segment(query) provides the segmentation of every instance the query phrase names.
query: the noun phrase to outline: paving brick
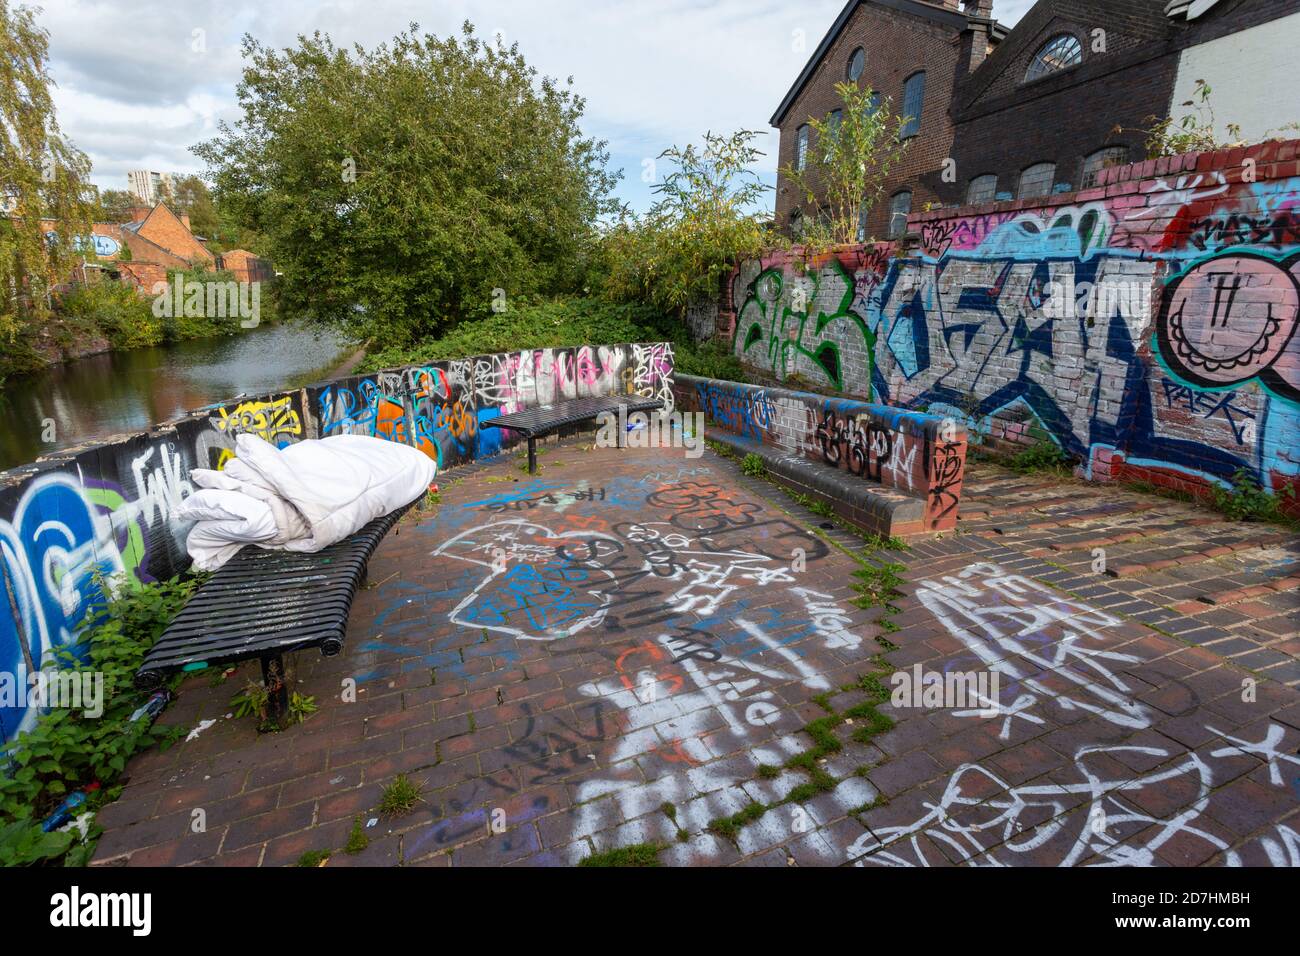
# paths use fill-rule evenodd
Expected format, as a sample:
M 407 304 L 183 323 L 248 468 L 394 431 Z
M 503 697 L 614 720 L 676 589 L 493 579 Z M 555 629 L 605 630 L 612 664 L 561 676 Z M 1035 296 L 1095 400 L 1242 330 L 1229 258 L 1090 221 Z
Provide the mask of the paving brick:
M 991 659 L 1008 669 L 1000 699 L 1018 715 L 984 719 L 940 709 L 878 707 L 897 724 L 861 744 L 862 718 L 830 729 L 839 746 L 816 765 L 837 783 L 799 803 L 777 806 L 739 830 L 735 845 L 707 828 L 753 803 L 775 804 L 809 778 L 802 769 L 761 777 L 760 763 L 779 767 L 813 745 L 804 725 L 827 715 L 814 698 L 825 689 L 837 714 L 867 699 L 860 689 L 840 690 L 871 670 L 880 609 L 853 607 L 855 559 L 811 534 L 824 520 L 711 453 L 690 464 L 613 449 L 566 448 L 534 479 L 509 471 L 510 461 L 489 464 L 444 487 L 439 511 L 412 519 L 415 531 L 384 542 L 372 560 L 371 579 L 390 582 L 358 595 L 343 653 L 330 660 L 303 654 L 297 672 L 322 706 L 304 725 L 260 736 L 245 722 L 224 722 L 168 754 L 145 753 L 130 763 L 122 799 L 104 809 L 97 861 L 191 865 L 292 865 L 308 850 L 334 850 L 329 865 L 570 866 L 594 852 L 648 841 L 667 865 L 963 864 L 1057 865 L 1071 853 L 1098 787 L 1135 816 L 1088 860 L 1198 865 L 1227 858 L 1267 861 L 1258 841 L 1295 808 L 1294 793 L 1271 782 L 1267 759 L 1227 744 L 1224 733 L 1263 747 L 1271 725 L 1285 729 L 1278 753 L 1300 746 L 1300 650 L 1284 593 L 1265 585 L 1259 555 L 1283 553 L 1280 545 L 1179 502 L 1144 499 L 1133 492 L 974 465 L 963 498 L 963 533 L 870 559 L 899 561 L 906 568 L 886 658 L 895 669 L 984 670 Z M 541 580 L 566 591 L 537 586 L 518 607 L 464 553 L 429 553 L 466 532 L 506 520 L 519 588 Z M 369 828 L 370 847 L 354 858 L 341 853 L 355 816 L 373 817 L 383 789 L 397 773 L 408 773 L 424 799 L 413 812 Z M 224 708 L 230 691 L 191 680 L 169 718 L 187 727 Z M 451 616 L 475 586 L 524 637 Z M 1189 751 L 1213 772 L 1213 787 L 1190 826 L 1173 836 L 1139 818 L 1170 819 L 1203 799 Z M 929 593 L 923 581 L 959 581 L 971 615 Z M 808 567 L 794 584 L 781 580 L 796 541 L 808 551 Z M 339 679 L 369 674 L 356 705 L 337 700 Z M 607 605 L 603 618 L 579 630 L 558 619 Z M 1118 577 L 1093 575 L 1091 547 L 1104 547 Z M 1243 664 L 1261 669 L 1254 702 L 1242 701 Z M 209 831 L 190 839 L 190 808 L 205 809 Z M 604 488 L 604 499 L 550 503 L 576 490 Z M 669 532 L 693 537 L 689 557 L 663 543 Z M 557 541 L 566 553 L 599 559 L 590 567 L 556 561 Z M 673 574 L 641 574 L 645 565 L 672 560 Z M 836 540 L 861 553 L 861 540 L 835 528 Z M 970 571 L 993 563 L 1013 579 Z M 592 531 L 611 546 L 591 551 Z M 489 829 L 498 810 L 508 832 Z

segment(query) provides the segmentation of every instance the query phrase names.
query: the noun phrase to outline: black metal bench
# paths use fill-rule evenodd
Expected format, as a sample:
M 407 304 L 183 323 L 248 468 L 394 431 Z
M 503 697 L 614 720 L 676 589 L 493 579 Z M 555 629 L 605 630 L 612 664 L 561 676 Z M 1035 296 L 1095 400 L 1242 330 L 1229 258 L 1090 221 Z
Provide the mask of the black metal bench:
M 664 406 L 661 400 L 635 396 L 606 396 L 581 398 L 537 407 L 519 412 L 484 420 L 479 427 L 494 427 L 521 432 L 528 440 L 528 470 L 530 474 L 536 474 L 536 440 L 564 426 L 586 422 L 607 413 L 617 415 L 622 407 L 627 415 L 657 410 Z M 624 437 L 620 428 L 618 443 L 621 448 Z
M 352 598 L 365 580 L 368 560 L 388 532 L 415 501 L 371 522 L 346 539 L 313 554 L 245 546 L 198 589 L 147 654 L 134 679 L 138 688 L 154 690 L 170 675 L 259 658 L 270 701 L 270 718 L 275 721 L 288 706 L 282 654 L 318 646 L 323 656 L 333 656 L 342 649 Z

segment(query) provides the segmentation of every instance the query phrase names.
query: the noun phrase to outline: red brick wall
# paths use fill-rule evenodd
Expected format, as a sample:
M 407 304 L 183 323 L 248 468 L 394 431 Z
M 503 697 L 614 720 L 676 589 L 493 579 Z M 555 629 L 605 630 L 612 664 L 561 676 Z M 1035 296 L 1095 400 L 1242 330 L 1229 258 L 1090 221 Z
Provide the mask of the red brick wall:
M 916 213 L 908 221 L 921 246 L 893 259 L 887 248 L 855 247 L 810 264 L 782 258 L 746 263 L 734 272 L 724 306 L 736 311 L 733 353 L 769 377 L 965 421 L 976 443 L 1004 451 L 1050 441 L 1078 462 L 1080 475 L 1094 479 L 1143 480 L 1196 494 L 1231 483 L 1236 475 L 1282 494 L 1300 485 L 1300 249 L 1300 140 L 1143 162 L 1103 171 L 1097 188 L 1039 199 Z
M 948 111 L 961 57 L 960 34 L 955 30 L 906 12 L 867 5 L 858 8 L 788 111 L 780 127 L 779 168 L 794 164 L 796 156 L 796 130 L 811 117 L 822 119 L 841 103 L 833 86 L 847 80 L 848 61 L 856 47 L 864 46 L 867 61 L 860 83 L 891 98 L 894 114 L 901 113 L 905 80 L 918 70 L 926 70 L 926 83 L 919 134 L 913 137 L 904 161 L 888 179 L 884 196 L 868 216 L 868 233 L 884 239 L 887 233 L 889 196 L 906 185 L 913 189 L 912 209 L 922 209 L 927 202 L 938 202 L 938 177 L 943 159 L 950 155 L 954 130 Z M 796 189 L 779 177 L 776 201 L 776 223 L 781 230 L 787 230 L 792 209 L 803 202 Z M 816 149 L 814 134 L 808 148 Z

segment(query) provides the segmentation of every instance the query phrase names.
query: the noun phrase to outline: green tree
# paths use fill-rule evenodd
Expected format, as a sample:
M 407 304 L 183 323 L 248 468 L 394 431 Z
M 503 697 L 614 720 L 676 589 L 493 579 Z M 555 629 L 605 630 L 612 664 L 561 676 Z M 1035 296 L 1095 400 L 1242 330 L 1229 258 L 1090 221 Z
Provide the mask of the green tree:
M 48 34 L 35 23 L 34 11 L 26 6 L 10 7 L 8 0 L 0 0 L 0 192 L 10 212 L 0 220 L 0 343 L 12 348 L 30 320 L 43 318 L 49 313 L 52 286 L 67 280 L 82 257 L 76 248 L 89 232 L 94 207 L 93 194 L 87 184 L 90 160 L 60 134 L 50 93 L 52 82 L 48 73 Z
M 99 207 L 95 217 L 97 221 L 113 223 L 129 223 L 132 219 L 132 209 L 141 204 L 137 197 L 128 191 L 108 189 L 100 191 L 99 200 Z
M 855 83 L 842 82 L 835 85 L 841 107 L 822 118 L 809 118 L 810 136 L 802 165 L 789 164 L 780 171 L 803 198 L 805 209 L 801 242 L 813 252 L 866 240 L 865 225 L 868 213 L 883 194 L 889 176 L 903 158 L 909 143 L 901 134 L 908 117 L 893 115 L 891 102 L 868 87 L 860 88 Z
M 768 188 L 752 169 L 761 152 L 752 144 L 757 132 L 743 130 L 727 136 L 706 132 L 704 146 L 672 147 L 657 158 L 668 161 L 675 168 L 654 190 L 660 197 L 642 219 L 624 210 L 605 238 L 606 294 L 617 301 L 645 301 L 678 315 L 697 299 L 717 297 L 720 278 L 737 260 L 759 254 L 767 237 L 765 223 L 769 214 L 757 208 Z
M 578 286 L 599 217 L 615 210 L 604 144 L 582 136 L 579 126 L 585 102 L 567 85 L 538 75 L 517 50 L 482 42 L 467 22 L 458 38 L 420 35 L 416 25 L 373 50 L 336 48 L 327 35 L 300 36 L 297 47 L 276 51 L 245 37 L 246 65 L 237 92 L 243 117 L 194 151 L 207 162 L 218 206 L 260 237 L 261 249 L 283 274 L 277 300 L 282 315 L 332 323 L 387 346 L 411 344 L 467 317 L 482 316 L 514 296 L 563 292 Z
M 220 231 L 219 214 L 211 193 L 201 178 L 192 174 L 175 178 L 169 183 L 164 182 L 159 199 L 178 215 L 189 215 L 191 228 L 196 235 L 209 239 L 215 239 Z

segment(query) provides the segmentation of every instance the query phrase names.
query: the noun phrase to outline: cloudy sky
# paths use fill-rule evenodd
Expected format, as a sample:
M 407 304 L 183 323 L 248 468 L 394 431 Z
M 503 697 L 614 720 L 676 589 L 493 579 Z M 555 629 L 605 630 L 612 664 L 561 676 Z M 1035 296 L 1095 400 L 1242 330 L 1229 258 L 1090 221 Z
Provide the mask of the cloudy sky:
M 767 129 L 770 115 L 841 8 L 843 0 L 397 0 L 245 2 L 225 0 L 35 0 L 42 10 L 38 20 L 49 32 L 56 102 L 63 131 L 94 160 L 93 182 L 102 187 L 124 189 L 128 169 L 202 172 L 189 146 L 214 136 L 218 119 L 236 119 L 234 91 L 241 69 L 239 38 L 246 32 L 275 47 L 291 45 L 299 33 L 326 32 L 339 44 L 374 46 L 416 21 L 424 31 L 446 36 L 468 18 L 482 35 L 502 34 L 507 44 L 517 42 L 527 61 L 549 75 L 574 77 L 576 89 L 587 98 L 586 132 L 608 141 L 614 167 L 626 169 L 619 195 L 639 210 L 651 202 L 650 186 L 642 181 L 642 163 L 669 146 L 699 140 L 704 130 Z M 1010 26 L 1032 5 L 1033 0 L 994 0 L 994 15 Z M 775 138 L 765 140 L 764 179 L 775 181 Z

